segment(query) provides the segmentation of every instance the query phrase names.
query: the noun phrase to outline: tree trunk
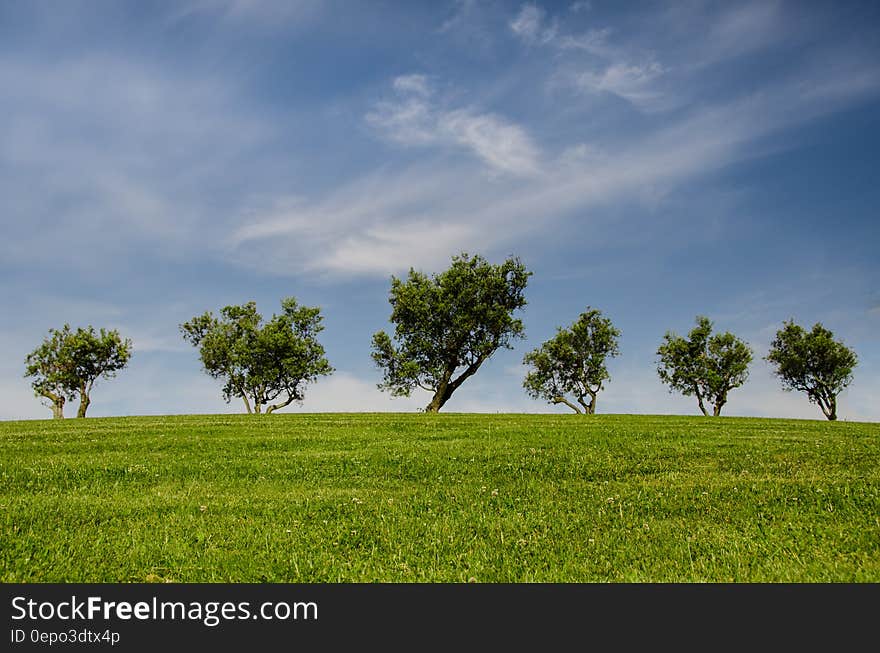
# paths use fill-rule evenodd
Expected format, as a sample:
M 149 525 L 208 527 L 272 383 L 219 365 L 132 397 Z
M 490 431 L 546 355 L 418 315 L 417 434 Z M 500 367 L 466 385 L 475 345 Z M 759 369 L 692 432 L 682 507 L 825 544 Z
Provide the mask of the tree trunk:
M 456 379 L 450 380 L 455 370 L 455 365 L 450 369 L 446 378 L 442 380 L 431 401 L 425 409 L 425 411 L 434 413 L 438 412 L 462 383 L 476 372 L 484 360 L 483 358 L 479 358 L 465 369 Z
M 823 414 L 830 421 L 834 421 L 837 419 L 836 410 L 836 396 L 832 395 L 828 398 L 822 393 L 818 391 L 808 393 L 816 402 L 819 406 Z
M 696 396 L 698 400 L 698 404 L 701 411 L 704 416 L 709 416 L 708 412 L 704 405 L 703 398 L 699 392 L 695 391 Z
M 432 413 L 438 413 L 442 407 L 448 400 L 452 393 L 448 391 L 448 384 L 443 383 L 439 389 L 435 393 L 432 399 L 425 409 L 425 412 Z
M 831 396 L 828 401 L 828 411 L 825 413 L 828 420 L 831 421 L 837 421 L 836 404 L 836 397 Z
M 77 414 L 77 418 L 85 418 L 87 410 L 90 404 L 90 398 L 86 392 L 81 392 L 80 403 Z
M 53 419 L 64 419 L 63 411 L 65 402 L 65 397 L 62 395 L 57 395 L 46 390 L 44 390 L 40 395 L 50 400 L 51 404 L 50 408 L 51 408 L 53 415 Z
M 583 407 L 585 415 L 591 415 L 595 413 L 596 398 L 596 394 L 589 390 L 587 392 L 591 398 L 589 402 L 585 402 L 584 395 L 577 397 L 578 403 Z
M 252 409 L 250 403 L 246 394 L 242 393 L 241 397 L 243 400 L 246 407 L 247 413 L 248 414 L 252 414 Z
M 720 404 L 715 404 L 713 408 L 713 416 L 717 417 L 721 415 L 721 410 L 724 404 L 722 403 L 718 403 Z

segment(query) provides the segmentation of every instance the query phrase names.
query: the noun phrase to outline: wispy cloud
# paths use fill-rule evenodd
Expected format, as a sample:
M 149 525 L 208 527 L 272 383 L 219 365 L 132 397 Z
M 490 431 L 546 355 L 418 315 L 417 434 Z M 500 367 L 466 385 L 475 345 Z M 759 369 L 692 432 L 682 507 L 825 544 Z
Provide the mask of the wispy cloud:
M 526 42 L 532 44 L 544 44 L 552 42 L 557 37 L 557 28 L 555 24 L 547 25 L 545 21 L 546 13 L 543 9 L 533 4 L 527 4 L 522 6 L 518 14 L 510 23 L 510 28 L 515 34 Z
M 596 93 L 608 93 L 619 97 L 642 109 L 656 109 L 665 107 L 669 102 L 663 100 L 663 92 L 653 83 L 668 71 L 651 55 L 636 55 L 619 46 L 612 46 L 608 43 L 612 33 L 610 28 L 591 29 L 582 33 L 571 33 L 561 29 L 557 18 L 548 19 L 545 9 L 526 3 L 510 23 L 510 29 L 520 40 L 531 46 L 548 46 L 561 53 L 587 53 L 593 57 L 589 61 L 579 60 L 573 61 L 572 70 L 558 76 L 576 89 Z
M 428 80 L 426 76 L 421 74 L 413 74 L 396 77 L 393 81 L 393 86 L 395 90 L 403 94 L 410 94 L 422 97 L 428 97 L 431 93 Z
M 533 4 L 526 4 L 521 7 L 519 12 L 509 23 L 509 27 L 513 34 L 526 44 L 531 45 L 549 46 L 559 50 L 579 50 L 600 56 L 609 57 L 617 51 L 608 46 L 608 39 L 611 34 L 610 28 L 591 29 L 582 33 L 570 33 L 562 29 L 557 18 L 548 19 L 547 12 L 542 8 Z M 571 8 L 575 12 L 586 10 L 582 3 L 576 3 Z
M 586 71 L 576 75 L 575 80 L 577 87 L 587 91 L 599 93 L 606 92 L 620 97 L 637 106 L 646 108 L 657 106 L 663 99 L 663 94 L 653 86 L 653 81 L 665 73 L 665 69 L 656 60 L 641 65 L 618 63 L 612 64 L 600 72 Z
M 539 169 L 539 152 L 524 129 L 496 114 L 480 112 L 472 108 L 446 108 L 441 102 L 430 99 L 433 94 L 426 77 L 422 75 L 407 75 L 395 79 L 392 84 L 397 96 L 393 99 L 380 102 L 366 116 L 367 123 L 398 144 L 423 146 L 430 145 L 465 148 L 478 157 L 494 171 L 518 175 L 535 175 Z
M 830 103 L 822 88 L 839 85 L 836 77 L 812 78 L 808 94 L 797 77 L 771 91 L 696 110 L 648 135 L 619 141 L 616 151 L 599 156 L 578 157 L 578 152 L 590 151 L 589 144 L 567 149 L 545 162 L 542 176 L 488 180 L 467 162 L 430 161 L 404 170 L 391 168 L 372 174 L 316 201 L 301 200 L 294 205 L 254 215 L 232 234 L 229 243 L 242 262 L 286 273 L 305 270 L 335 274 L 386 274 L 416 265 L 435 265 L 460 248 L 500 251 L 553 225 L 569 224 L 579 229 L 589 228 L 589 209 L 609 200 L 636 197 L 659 185 L 682 183 L 752 154 L 745 145 L 773 131 L 814 119 L 877 90 L 879 85 L 853 87 Z M 462 125 L 448 131 L 442 125 L 456 122 L 457 112 L 438 110 L 419 93 L 410 92 L 406 97 L 371 114 L 370 123 L 407 145 L 438 144 L 463 138 L 468 129 Z M 497 158 L 509 168 L 518 158 L 490 139 L 482 152 L 480 139 L 471 135 L 467 146 L 486 163 Z M 259 256 L 248 255 L 257 242 Z

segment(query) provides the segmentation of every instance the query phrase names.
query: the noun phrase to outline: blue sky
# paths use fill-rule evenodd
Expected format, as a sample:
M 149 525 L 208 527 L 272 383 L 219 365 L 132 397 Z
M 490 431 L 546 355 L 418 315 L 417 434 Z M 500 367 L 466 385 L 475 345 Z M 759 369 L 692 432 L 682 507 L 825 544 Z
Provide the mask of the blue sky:
M 724 414 L 822 418 L 803 395 L 784 393 L 761 357 L 784 319 L 823 323 L 857 351 L 860 359 L 853 385 L 840 396 L 840 418 L 880 421 L 880 219 L 880 7 L 877 3 L 737 2 L 340 2 L 249 0 L 183 0 L 176 2 L 0 2 L 0 228 L 0 419 L 50 417 L 23 377 L 24 359 L 51 327 L 90 325 L 116 328 L 134 340 L 134 358 L 117 379 L 96 386 L 89 415 L 242 412 L 240 403 L 224 404 L 218 384 L 201 372 L 196 352 L 179 338 L 178 325 L 194 315 L 251 299 L 269 316 L 285 295 L 323 308 L 326 328 L 321 337 L 337 373 L 308 389 L 305 402 L 286 411 L 417 410 L 428 398 L 393 399 L 375 389 L 380 377 L 369 356 L 370 334 L 389 327 L 389 278 L 412 267 L 439 272 L 462 249 L 496 261 L 517 254 L 533 272 L 523 314 L 527 339 L 491 359 L 447 404 L 448 411 L 565 412 L 525 396 L 521 358 L 590 305 L 600 309 L 621 329 L 621 356 L 610 363 L 611 381 L 599 399 L 598 412 L 697 414 L 696 401 L 668 393 L 655 374 L 655 350 L 667 329 L 685 334 L 700 313 L 746 340 L 756 352 L 749 382 L 732 393 Z

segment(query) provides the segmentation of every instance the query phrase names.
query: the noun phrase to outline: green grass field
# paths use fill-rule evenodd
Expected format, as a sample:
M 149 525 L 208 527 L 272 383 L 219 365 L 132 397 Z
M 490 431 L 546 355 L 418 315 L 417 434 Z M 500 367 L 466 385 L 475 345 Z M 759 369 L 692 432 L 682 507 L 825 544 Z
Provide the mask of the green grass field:
M 625 416 L 425 414 L 291 414 L 259 417 L 241 415 L 146 417 L 0 423 L 0 580 L 7 582 L 700 582 L 880 582 L 880 428 L 879 424 L 734 418 Z

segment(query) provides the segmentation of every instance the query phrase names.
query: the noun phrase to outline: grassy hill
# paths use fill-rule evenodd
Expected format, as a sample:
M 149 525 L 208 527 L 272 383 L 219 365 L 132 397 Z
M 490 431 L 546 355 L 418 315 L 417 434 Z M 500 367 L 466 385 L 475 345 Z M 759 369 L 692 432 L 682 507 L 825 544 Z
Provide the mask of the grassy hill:
M 372 581 L 390 582 L 797 581 L 880 581 L 880 424 L 763 419 L 631 416 L 423 414 L 290 414 L 255 417 L 241 415 L 146 417 L 0 423 L 0 580 L 7 582 L 309 582 Z

